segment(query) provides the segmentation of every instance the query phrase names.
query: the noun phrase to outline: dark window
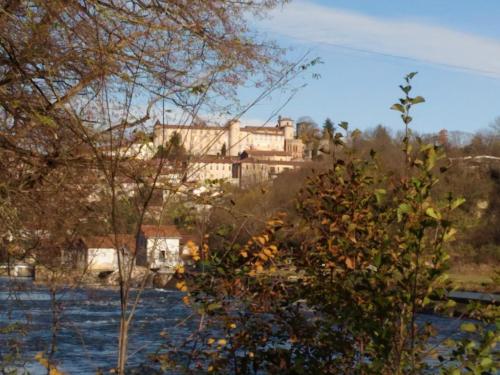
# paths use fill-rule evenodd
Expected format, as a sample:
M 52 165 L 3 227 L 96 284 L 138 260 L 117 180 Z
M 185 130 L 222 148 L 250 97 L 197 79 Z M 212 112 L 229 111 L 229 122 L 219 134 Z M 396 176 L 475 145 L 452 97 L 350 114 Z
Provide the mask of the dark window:
M 237 164 L 233 164 L 232 167 L 232 178 L 239 178 L 239 165 Z

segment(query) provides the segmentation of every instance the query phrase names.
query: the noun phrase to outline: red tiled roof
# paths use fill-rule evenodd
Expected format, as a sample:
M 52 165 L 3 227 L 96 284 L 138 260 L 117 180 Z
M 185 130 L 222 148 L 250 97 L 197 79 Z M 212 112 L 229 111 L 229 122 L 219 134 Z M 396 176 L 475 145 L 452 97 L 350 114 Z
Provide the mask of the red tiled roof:
M 306 161 L 288 161 L 268 160 L 264 160 L 256 159 L 249 157 L 250 158 L 241 159 L 240 162 L 242 164 L 264 164 L 271 165 L 290 166 L 304 166 L 308 164 Z
M 158 123 L 154 126 L 157 127 L 161 127 L 167 129 L 196 129 L 217 130 L 223 130 L 227 128 L 222 126 L 206 125 L 187 125 L 189 124 L 183 125 L 178 124 L 176 125 L 163 125 Z
M 248 155 L 263 156 L 292 156 L 292 154 L 285 151 L 273 150 L 264 150 L 252 149 L 245 150 L 245 151 Z
M 167 237 L 172 238 L 181 238 L 181 235 L 175 225 L 141 225 L 141 231 L 144 235 L 146 237 L 158 238 L 159 237 L 163 238 Z
M 200 130 L 198 129 L 213 130 L 227 130 L 227 126 L 208 125 L 204 126 L 196 125 L 179 125 L 181 124 L 173 125 L 164 125 L 157 123 L 154 127 L 159 127 L 167 129 L 175 129 L 179 130 L 184 129 L 193 129 Z M 255 132 L 259 132 L 266 133 L 264 132 L 278 133 L 283 132 L 283 128 L 267 126 L 246 126 L 244 127 L 240 127 L 240 131 Z
M 239 160 L 239 158 L 237 157 L 226 156 L 224 157 L 220 156 L 204 155 L 206 156 L 194 157 L 189 160 L 190 163 L 219 163 L 230 164 L 235 162 Z
M 245 131 L 257 133 L 267 133 L 265 132 L 274 133 L 279 133 L 283 132 L 283 128 L 274 127 L 260 126 L 248 126 L 240 129 L 241 131 Z

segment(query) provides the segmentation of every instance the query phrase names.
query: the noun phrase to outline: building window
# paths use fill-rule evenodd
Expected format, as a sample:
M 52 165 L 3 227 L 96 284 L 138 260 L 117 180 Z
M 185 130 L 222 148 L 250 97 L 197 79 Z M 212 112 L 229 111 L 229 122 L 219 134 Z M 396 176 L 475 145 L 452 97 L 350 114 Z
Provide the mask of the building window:
M 232 167 L 232 178 L 238 178 L 239 176 L 239 168 L 238 164 L 233 164 Z

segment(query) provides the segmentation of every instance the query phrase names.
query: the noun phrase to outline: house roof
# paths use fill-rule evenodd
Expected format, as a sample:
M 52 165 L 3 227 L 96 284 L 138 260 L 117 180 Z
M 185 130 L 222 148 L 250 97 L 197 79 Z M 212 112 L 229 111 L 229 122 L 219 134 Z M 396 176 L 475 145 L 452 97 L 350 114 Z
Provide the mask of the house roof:
M 245 131 L 255 133 L 270 133 L 274 134 L 283 132 L 283 129 L 278 127 L 262 126 L 247 126 L 242 128 L 241 127 L 240 131 Z
M 134 252 L 136 247 L 136 241 L 134 236 L 126 234 L 117 234 L 115 239 L 115 235 L 97 236 L 87 237 L 82 240 L 88 248 L 115 248 L 115 243 L 120 247 L 126 246 L 129 251 Z
M 190 159 L 189 162 L 192 163 L 202 163 L 207 164 L 212 163 L 216 163 L 231 164 L 239 160 L 239 158 L 238 157 L 230 156 L 223 156 L 203 155 L 205 156 L 195 157 Z
M 216 130 L 227 131 L 228 127 L 227 126 L 207 125 L 193 125 L 185 124 L 187 125 L 175 124 L 164 124 L 159 123 L 155 124 L 156 129 L 157 128 L 171 129 L 182 130 Z M 245 127 L 240 127 L 240 131 L 243 131 L 255 133 L 282 133 L 283 129 L 279 127 L 275 126 L 243 126 Z
M 145 237 L 156 238 L 181 238 L 181 235 L 175 225 L 141 225 L 141 231 Z
M 264 156 L 292 156 L 292 154 L 285 151 L 277 150 L 265 150 L 253 149 L 249 148 L 251 149 L 247 149 L 244 151 L 247 155 Z
M 251 157 L 250 157 L 242 159 L 238 162 L 241 164 L 257 164 L 255 165 L 262 164 L 278 166 L 296 166 L 298 167 L 307 165 L 308 163 L 304 161 L 287 161 L 273 160 L 269 160 L 255 159 Z

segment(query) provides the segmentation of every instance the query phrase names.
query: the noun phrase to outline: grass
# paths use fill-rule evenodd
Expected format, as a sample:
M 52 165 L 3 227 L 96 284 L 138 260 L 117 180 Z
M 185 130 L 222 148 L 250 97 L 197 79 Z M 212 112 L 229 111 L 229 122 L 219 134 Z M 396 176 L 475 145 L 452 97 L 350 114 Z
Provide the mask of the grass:
M 453 286 L 460 290 L 500 293 L 500 287 L 499 276 L 495 271 L 493 267 L 477 266 L 468 266 L 462 267 L 452 268 L 449 273 L 450 279 Z

